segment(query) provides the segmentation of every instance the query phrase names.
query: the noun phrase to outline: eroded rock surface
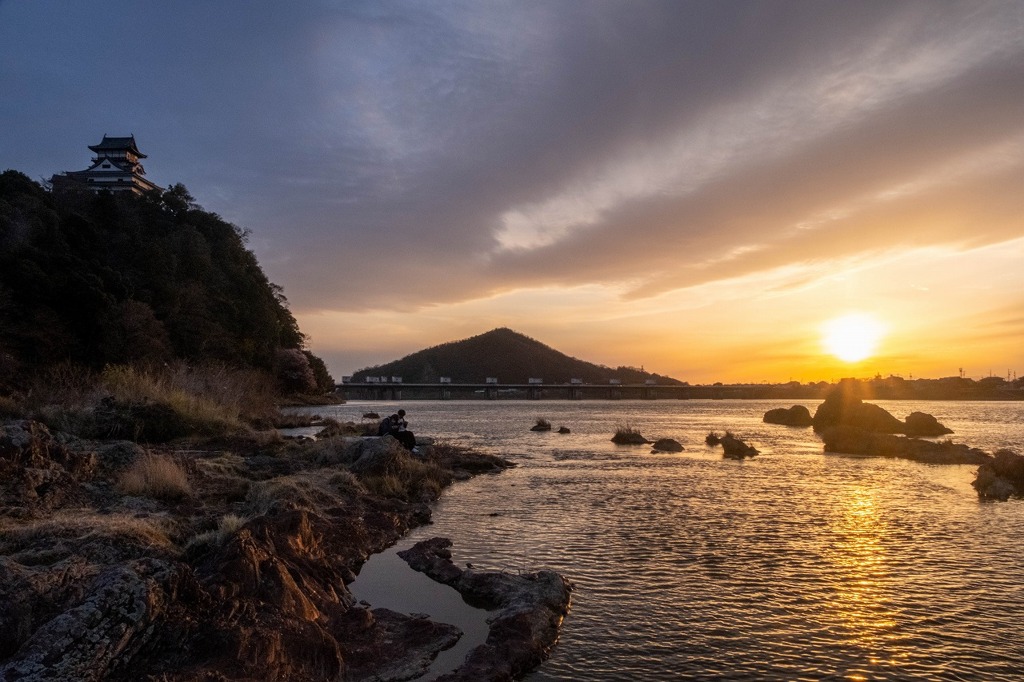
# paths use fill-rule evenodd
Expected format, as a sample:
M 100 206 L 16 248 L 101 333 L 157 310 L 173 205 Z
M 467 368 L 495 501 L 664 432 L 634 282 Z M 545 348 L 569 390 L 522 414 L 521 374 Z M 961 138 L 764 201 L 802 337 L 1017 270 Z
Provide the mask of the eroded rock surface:
M 354 604 L 348 586 L 366 559 L 430 518 L 429 502 L 450 480 L 473 473 L 498 471 L 510 465 L 507 461 L 446 446 L 431 446 L 416 459 L 386 440 L 325 439 L 308 445 L 254 438 L 250 441 L 143 450 L 131 444 L 84 442 L 55 437 L 41 424 L 25 421 L 0 423 L 0 681 L 59 680 L 157 680 L 161 682 L 263 680 L 411 679 L 426 669 L 437 652 L 455 643 L 458 629 L 419 617 L 378 610 L 370 612 Z M 124 492 L 122 475 L 141 459 L 159 468 L 182 467 L 191 492 L 174 499 L 146 489 Z

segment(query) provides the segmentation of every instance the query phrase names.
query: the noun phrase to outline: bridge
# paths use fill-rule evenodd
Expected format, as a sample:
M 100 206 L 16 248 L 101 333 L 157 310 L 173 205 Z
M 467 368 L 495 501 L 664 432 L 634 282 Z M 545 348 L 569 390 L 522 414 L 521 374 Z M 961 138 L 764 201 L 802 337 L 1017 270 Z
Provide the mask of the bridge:
M 501 399 L 566 399 L 570 400 L 597 399 L 617 400 L 622 399 L 740 399 L 778 397 L 778 387 L 758 384 L 704 386 L 640 383 L 542 383 L 534 381 L 526 383 L 453 383 L 449 382 L 425 383 L 344 381 L 336 386 L 336 392 L 345 399 L 380 400 L 425 399 L 429 400 L 474 399 L 496 400 Z

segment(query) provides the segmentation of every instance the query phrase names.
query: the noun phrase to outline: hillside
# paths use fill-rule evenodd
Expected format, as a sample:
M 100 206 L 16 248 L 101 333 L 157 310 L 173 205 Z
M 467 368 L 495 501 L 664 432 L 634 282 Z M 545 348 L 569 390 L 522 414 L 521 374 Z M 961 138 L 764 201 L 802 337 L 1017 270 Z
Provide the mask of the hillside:
M 441 377 L 450 377 L 454 383 L 483 383 L 487 377 L 497 377 L 501 383 L 526 383 L 529 378 L 541 378 L 548 383 L 567 383 L 574 378 L 589 383 L 606 383 L 611 379 L 618 379 L 625 383 L 640 383 L 653 378 L 664 384 L 681 384 L 677 380 L 629 367 L 610 368 L 568 356 L 540 342 L 507 328 L 500 328 L 463 340 L 450 342 L 422 350 L 390 363 L 360 370 L 353 375 L 353 381 L 359 381 L 368 376 L 401 376 L 406 383 L 437 383 Z
M 26 381 L 50 368 L 70 365 L 94 370 L 112 364 L 158 367 L 178 360 L 195 365 L 216 363 L 234 368 L 303 373 L 304 382 L 311 371 L 317 386 L 326 391 L 334 387 L 321 360 L 304 349 L 305 341 L 279 287 L 268 281 L 253 253 L 245 246 L 246 232 L 198 206 L 183 185 L 141 196 L 49 191 L 20 172 L 0 172 L 0 394 L 24 388 Z

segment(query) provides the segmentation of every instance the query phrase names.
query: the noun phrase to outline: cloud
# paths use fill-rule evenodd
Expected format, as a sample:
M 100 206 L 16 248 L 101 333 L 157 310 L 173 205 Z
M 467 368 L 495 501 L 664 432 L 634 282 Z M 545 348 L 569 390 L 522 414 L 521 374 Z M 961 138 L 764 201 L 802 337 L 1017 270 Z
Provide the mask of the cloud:
M 156 182 L 185 182 L 205 206 L 252 230 L 253 250 L 299 311 L 419 310 L 531 288 L 607 286 L 633 300 L 784 267 L 811 271 L 816 263 L 933 244 L 976 246 L 1022 235 L 1020 141 L 1024 131 L 1024 7 L 1015 2 L 926 3 L 587 2 L 448 3 L 378 2 L 275 4 L 185 2 L 167 6 L 110 1 L 100 8 L 39 1 L 0 4 L 0 83 L 10 96 L 0 102 L 0 124 L 18 132 L 0 160 L 35 177 L 84 166 L 89 145 L 105 133 L 135 132 Z

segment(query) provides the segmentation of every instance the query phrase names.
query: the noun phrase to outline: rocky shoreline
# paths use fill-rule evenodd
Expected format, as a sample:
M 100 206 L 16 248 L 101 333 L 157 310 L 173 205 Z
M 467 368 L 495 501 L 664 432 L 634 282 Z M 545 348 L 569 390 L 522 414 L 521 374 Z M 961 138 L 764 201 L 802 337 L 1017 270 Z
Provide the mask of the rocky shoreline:
M 418 458 L 389 441 L 338 435 L 303 444 L 256 436 L 146 448 L 128 441 L 90 442 L 55 433 L 33 420 L 0 424 L 0 663 L 0 680 L 19 680 L 390 680 L 412 679 L 425 671 L 433 657 L 459 639 L 458 629 L 417 616 L 356 605 L 348 587 L 368 557 L 394 543 L 411 529 L 430 522 L 430 504 L 450 482 L 511 467 L 509 461 L 444 445 L 431 446 Z M 487 644 L 448 679 L 508 679 L 540 664 L 553 644 L 568 603 L 569 585 L 558 575 L 541 572 L 519 582 L 520 597 L 506 579 L 462 570 L 463 582 L 494 584 L 493 603 L 511 611 L 493 624 Z M 558 600 L 532 598 L 530 589 L 540 583 L 562 587 Z

